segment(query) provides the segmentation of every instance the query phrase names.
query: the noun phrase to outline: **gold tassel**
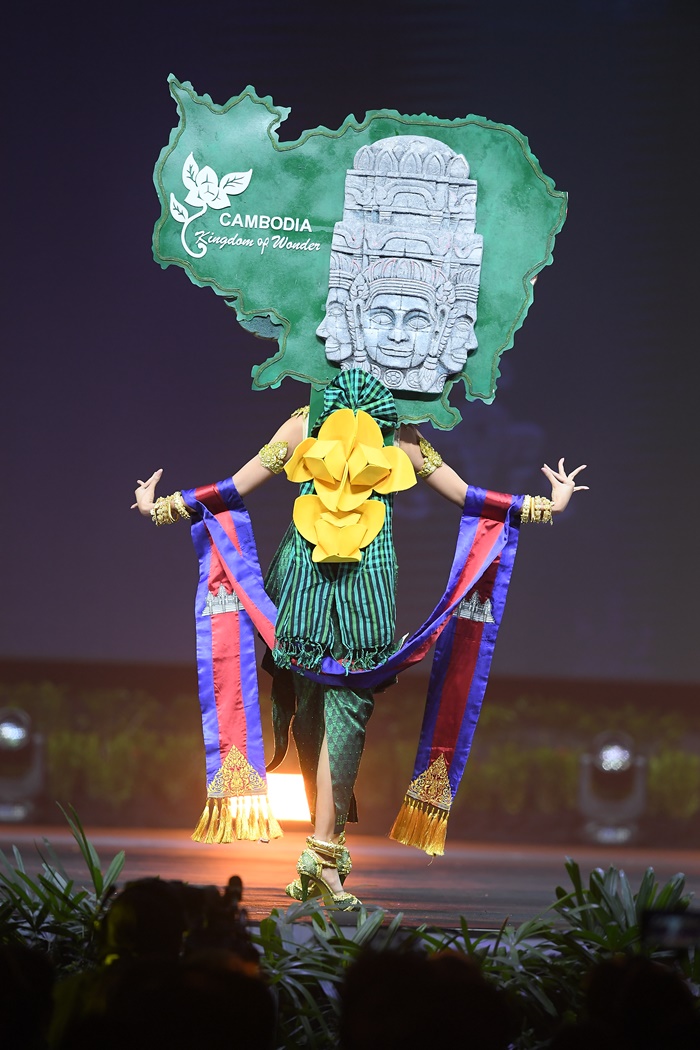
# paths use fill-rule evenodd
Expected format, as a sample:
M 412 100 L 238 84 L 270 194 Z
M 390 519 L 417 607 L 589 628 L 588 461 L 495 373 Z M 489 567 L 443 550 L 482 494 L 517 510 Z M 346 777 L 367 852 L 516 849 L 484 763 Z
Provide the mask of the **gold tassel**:
M 209 798 L 192 837 L 193 841 L 209 843 L 228 843 L 238 840 L 268 840 L 281 837 L 283 833 L 270 807 L 268 798 L 262 795 Z
M 210 804 L 208 799 L 196 828 L 191 837 L 195 841 L 205 841 L 210 818 Z
M 250 798 L 245 798 L 241 797 L 236 799 L 235 821 L 232 825 L 232 833 L 237 840 L 249 840 L 249 835 L 248 822 L 246 820 L 251 802 Z
M 211 809 L 209 826 L 204 841 L 209 844 L 214 843 L 218 841 L 217 835 L 219 822 L 220 806 L 220 799 L 213 799 Z
M 281 828 L 271 809 L 267 796 L 256 796 L 256 802 L 255 821 L 253 831 L 253 837 L 257 839 L 267 840 L 282 837 L 283 833 Z
M 431 856 L 444 856 L 448 811 L 406 795 L 389 835 L 391 839 L 422 850 Z
M 224 798 L 221 802 L 221 812 L 217 840 L 218 843 L 230 842 L 232 839 L 232 825 L 233 821 L 232 806 L 233 799 L 229 798 Z

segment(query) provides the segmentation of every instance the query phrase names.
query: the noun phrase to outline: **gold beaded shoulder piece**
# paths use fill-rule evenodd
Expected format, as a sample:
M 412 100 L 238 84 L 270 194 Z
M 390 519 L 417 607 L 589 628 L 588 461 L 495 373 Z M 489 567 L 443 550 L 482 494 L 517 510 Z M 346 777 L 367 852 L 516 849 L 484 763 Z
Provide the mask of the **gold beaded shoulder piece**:
M 423 466 L 420 470 L 416 472 L 416 477 L 422 479 L 429 477 L 435 470 L 443 464 L 443 460 L 441 456 L 425 438 L 419 436 L 419 447 L 424 461 Z
M 299 417 L 304 419 L 308 418 L 310 406 L 309 405 L 305 405 L 298 408 L 292 412 L 290 418 Z
M 553 506 L 553 501 L 545 497 L 539 496 L 533 496 L 525 495 L 521 512 L 521 523 L 546 523 L 553 524 L 552 510 Z
M 284 468 L 289 444 L 285 441 L 276 441 L 264 445 L 260 450 L 258 454 L 262 465 L 268 469 L 274 474 L 280 474 Z

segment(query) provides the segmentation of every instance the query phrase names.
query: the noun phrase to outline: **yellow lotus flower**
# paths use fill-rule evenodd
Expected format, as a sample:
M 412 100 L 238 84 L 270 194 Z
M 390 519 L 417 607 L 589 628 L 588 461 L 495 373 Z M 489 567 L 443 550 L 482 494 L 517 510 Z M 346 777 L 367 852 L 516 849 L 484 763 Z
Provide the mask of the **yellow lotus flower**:
M 332 413 L 321 427 L 317 438 L 307 438 L 298 445 L 285 468 L 289 480 L 298 483 L 313 480 L 316 495 L 300 496 L 295 502 L 293 520 L 301 535 L 316 545 L 313 554 L 313 561 L 360 561 L 362 547 L 366 547 L 379 533 L 385 521 L 385 506 L 379 501 L 369 499 L 373 491 L 385 494 L 409 488 L 416 483 L 415 471 L 407 455 L 400 448 L 384 445 L 381 429 L 369 414 L 361 410 L 356 413 L 350 409 L 339 409 Z
M 377 536 L 384 524 L 386 512 L 385 504 L 377 500 L 368 499 L 358 512 L 329 512 L 320 498 L 312 493 L 298 497 L 294 504 L 293 517 L 294 524 L 303 537 L 315 545 L 312 555 L 313 562 L 359 562 L 362 556 L 361 549 L 367 546 Z

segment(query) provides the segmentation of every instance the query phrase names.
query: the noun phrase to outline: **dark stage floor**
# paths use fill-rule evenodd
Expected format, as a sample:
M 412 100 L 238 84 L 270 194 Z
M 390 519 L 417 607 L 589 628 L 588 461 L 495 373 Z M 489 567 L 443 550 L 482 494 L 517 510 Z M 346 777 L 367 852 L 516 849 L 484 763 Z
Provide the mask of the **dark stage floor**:
M 613 847 L 543 847 L 483 844 L 448 841 L 446 856 L 431 860 L 420 852 L 382 838 L 357 835 L 349 840 L 355 868 L 346 885 L 367 904 L 379 906 L 392 914 L 402 911 L 405 925 L 427 924 L 448 928 L 458 925 L 458 917 L 464 914 L 472 928 L 497 928 L 507 916 L 517 924 L 546 910 L 554 898 L 556 884 L 568 885 L 563 859 L 568 854 L 578 861 L 585 875 L 592 869 L 612 864 L 628 873 L 634 889 L 647 865 L 653 867 L 660 882 L 680 871 L 687 876 L 687 889 L 700 893 L 700 850 L 676 851 Z M 294 865 L 304 843 L 305 833 L 288 830 L 283 839 L 267 844 L 243 842 L 226 846 L 204 845 L 190 841 L 189 831 L 133 829 L 89 829 L 89 835 L 105 867 L 119 848 L 127 851 L 122 880 L 154 875 L 201 884 L 225 885 L 230 875 L 239 874 L 244 884 L 244 901 L 254 921 L 289 902 L 282 889 L 294 875 Z M 33 843 L 45 836 L 54 845 L 70 875 L 81 881 L 85 875 L 82 860 L 72 837 L 62 828 L 0 825 L 0 848 L 6 853 L 12 844 L 19 846 L 29 871 L 39 866 Z

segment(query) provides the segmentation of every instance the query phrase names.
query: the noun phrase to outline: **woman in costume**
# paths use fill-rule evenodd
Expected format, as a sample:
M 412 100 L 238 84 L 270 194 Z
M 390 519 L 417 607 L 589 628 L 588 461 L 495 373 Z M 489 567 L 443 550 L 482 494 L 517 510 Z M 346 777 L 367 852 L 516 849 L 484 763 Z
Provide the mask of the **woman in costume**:
M 275 556 L 265 584 L 278 609 L 274 648 L 265 665 L 273 672 L 273 716 L 276 754 L 268 769 L 280 764 L 291 724 L 315 829 L 297 864 L 298 877 L 287 888 L 288 895 L 299 900 L 319 894 L 329 906 L 346 910 L 358 909 L 360 901 L 342 888 L 352 863 L 345 842 L 345 822 L 356 820 L 354 788 L 374 697 L 369 689 L 322 685 L 293 669 L 302 667 L 317 673 L 324 656 L 332 656 L 351 671 L 379 666 L 398 648 L 394 642 L 396 565 L 391 534 L 393 492 L 410 487 L 418 477 L 451 503 L 464 506 L 468 484 L 445 462 L 413 425 L 399 425 L 394 398 L 383 384 L 360 368 L 342 372 L 324 391 L 324 405 L 309 438 L 306 433 L 308 410 L 299 410 L 279 428 L 268 443 L 232 477 L 241 498 L 283 470 L 302 487 L 292 523 Z M 552 487 L 551 500 L 526 497 L 529 520 L 547 521 L 565 509 L 573 493 L 586 487 L 575 484 L 583 465 L 567 473 L 562 458 L 556 471 L 546 465 L 541 468 Z M 134 507 L 160 525 L 191 514 L 180 493 L 155 499 L 162 469 L 144 481 L 139 480 Z

